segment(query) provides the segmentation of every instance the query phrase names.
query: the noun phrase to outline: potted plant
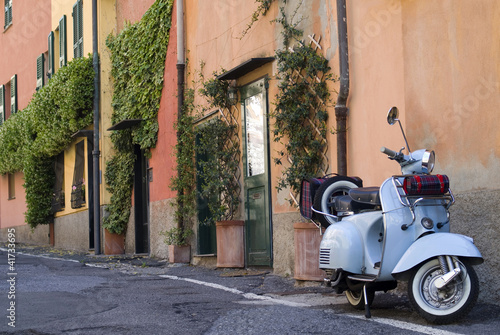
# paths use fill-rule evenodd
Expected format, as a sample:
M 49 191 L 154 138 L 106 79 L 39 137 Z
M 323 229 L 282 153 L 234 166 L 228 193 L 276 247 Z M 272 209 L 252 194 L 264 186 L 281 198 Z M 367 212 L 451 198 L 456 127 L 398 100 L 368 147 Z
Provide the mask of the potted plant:
M 240 152 L 238 142 L 234 141 L 236 126 L 216 118 L 209 121 L 203 126 L 198 129 L 198 141 L 196 151 L 206 159 L 198 162 L 199 166 L 199 172 L 198 177 L 201 182 L 200 197 L 206 199 L 210 214 L 208 218 L 203 224 L 215 224 L 217 240 L 217 267 L 244 267 L 244 222 L 240 220 L 234 220 L 240 203 L 240 186 L 236 176 L 239 166 L 239 158 Z
M 170 263 L 190 263 L 190 251 L 189 238 L 193 235 L 193 231 L 188 228 L 179 228 L 175 227 L 168 230 L 160 232 L 160 234 L 164 235 L 164 242 L 168 245 L 169 251 L 169 259 Z

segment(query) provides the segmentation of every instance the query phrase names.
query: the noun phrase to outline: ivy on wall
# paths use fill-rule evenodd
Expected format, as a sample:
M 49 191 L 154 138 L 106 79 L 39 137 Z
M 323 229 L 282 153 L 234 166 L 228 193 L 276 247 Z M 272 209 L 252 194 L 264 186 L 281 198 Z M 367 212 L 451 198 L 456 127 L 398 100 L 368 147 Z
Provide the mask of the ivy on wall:
M 131 197 L 133 185 L 134 162 L 136 158 L 134 152 L 134 145 L 139 145 L 146 153 L 157 144 L 158 123 L 157 118 L 163 85 L 166 53 L 169 41 L 173 0 L 157 0 L 148 10 L 139 22 L 127 25 L 117 36 L 109 35 L 107 41 L 107 45 L 111 51 L 112 68 L 111 73 L 114 80 L 114 90 L 112 102 L 113 109 L 112 120 L 113 124 L 126 119 L 142 119 L 141 123 L 130 130 L 116 131 L 110 136 L 115 148 L 115 154 L 111 160 L 107 162 L 107 168 L 105 178 L 112 196 L 108 208 L 109 216 L 103 220 L 103 227 L 111 232 L 120 234 L 125 232 L 128 223 L 131 205 Z
M 93 87 L 94 72 L 91 57 L 83 58 L 74 59 L 55 73 L 48 84 L 35 93 L 27 107 L 15 114 L 11 115 L 0 128 L 0 174 L 22 171 L 24 174 L 27 209 L 25 216 L 26 222 L 33 228 L 40 224 L 47 224 L 52 222 L 51 203 L 54 181 L 54 157 L 66 148 L 72 141 L 71 135 L 77 131 L 86 127 L 92 123 Z

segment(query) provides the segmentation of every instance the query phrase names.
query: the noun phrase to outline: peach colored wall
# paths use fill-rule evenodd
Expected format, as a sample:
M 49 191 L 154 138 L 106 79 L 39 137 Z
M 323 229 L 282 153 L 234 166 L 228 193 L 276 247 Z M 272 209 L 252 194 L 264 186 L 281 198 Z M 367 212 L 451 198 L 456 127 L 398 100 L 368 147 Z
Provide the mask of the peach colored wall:
M 453 189 L 458 192 L 484 188 L 489 189 L 499 189 L 499 184 L 491 181 L 497 180 L 500 170 L 500 116 L 498 109 L 500 100 L 500 2 L 492 0 L 475 2 L 466 1 L 420 2 L 404 2 L 403 11 L 404 50 L 405 64 L 404 71 L 405 77 L 408 136 L 415 147 L 428 146 L 436 150 L 439 172 L 448 174 L 451 178 Z
M 28 0 L 13 1 L 13 17 L 12 24 L 4 31 L 4 15 L 0 15 L 0 47 L 0 84 L 8 84 L 13 75 L 17 73 L 18 109 L 25 109 L 36 89 L 36 61 L 38 56 L 48 50 L 47 37 L 50 30 L 50 20 L 51 0 L 43 0 L 35 2 Z M 0 228 L 24 225 L 24 212 L 26 211 L 25 194 L 23 186 L 24 182 L 22 173 L 15 173 L 16 198 L 8 201 L 8 175 L 0 176 Z
M 50 20 L 51 0 L 42 0 L 34 2 L 30 0 L 18 0 L 13 2 L 12 8 L 13 14 L 12 25 L 4 31 L 4 20 L 3 9 L 0 19 L 0 28 L 2 32 L 0 35 L 0 58 L 2 66 L 0 66 L 0 85 L 9 83 L 12 76 L 17 73 L 18 85 L 18 109 L 20 110 L 26 107 L 32 96 L 35 92 L 36 84 L 36 65 L 37 57 L 42 53 L 48 51 L 47 38 L 50 28 Z
M 15 199 L 9 199 L 8 182 L 8 174 L 0 176 L 0 228 L 19 226 L 25 224 L 24 215 L 26 211 L 25 194 L 24 187 L 22 186 L 24 182 L 22 173 L 19 172 L 14 174 L 15 182 Z
M 159 129 L 156 147 L 152 151 L 152 156 L 149 161 L 149 165 L 153 174 L 153 180 L 150 184 L 150 201 L 153 202 L 164 199 L 175 197 L 175 192 L 171 191 L 169 186 L 171 177 L 176 173 L 174 169 L 175 167 L 174 147 L 176 143 L 176 132 L 174 129 L 174 123 L 177 119 L 177 70 L 176 66 L 177 60 L 177 43 L 176 45 L 177 36 L 176 3 L 174 4 L 171 27 L 165 67 L 163 88 L 158 116 Z

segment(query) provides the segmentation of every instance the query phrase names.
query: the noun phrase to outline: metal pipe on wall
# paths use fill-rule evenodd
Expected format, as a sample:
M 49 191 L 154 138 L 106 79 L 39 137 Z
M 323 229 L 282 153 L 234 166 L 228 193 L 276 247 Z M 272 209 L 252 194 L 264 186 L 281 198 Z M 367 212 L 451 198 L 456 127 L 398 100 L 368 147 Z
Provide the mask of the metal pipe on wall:
M 347 175 L 347 118 L 348 112 L 347 101 L 349 94 L 349 67 L 348 44 L 347 26 L 346 5 L 346 0 L 337 0 L 337 17 L 339 48 L 340 82 L 340 87 L 337 100 L 335 107 L 337 142 L 337 172 L 341 175 Z
M 93 139 L 93 190 L 94 232 L 94 253 L 97 255 L 101 254 L 100 229 L 100 175 L 99 160 L 100 156 L 99 143 L 99 124 L 100 86 L 100 72 L 99 65 L 98 42 L 98 31 L 97 0 L 92 0 L 92 6 L 93 56 L 94 82 L 93 119 L 94 124 Z
M 178 122 L 180 122 L 182 116 L 184 101 L 184 88 L 185 66 L 184 43 L 184 25 L 183 0 L 177 0 L 177 8 L 176 12 L 177 26 L 177 80 L 178 114 Z M 182 201 L 182 197 L 178 197 L 178 210 L 182 212 L 183 205 Z M 182 219 L 178 224 L 179 228 L 183 228 L 183 224 Z M 181 196 L 183 194 L 183 190 L 178 190 Z M 179 132 L 177 132 L 177 139 L 179 142 Z M 180 178 L 180 171 L 178 171 L 178 175 Z

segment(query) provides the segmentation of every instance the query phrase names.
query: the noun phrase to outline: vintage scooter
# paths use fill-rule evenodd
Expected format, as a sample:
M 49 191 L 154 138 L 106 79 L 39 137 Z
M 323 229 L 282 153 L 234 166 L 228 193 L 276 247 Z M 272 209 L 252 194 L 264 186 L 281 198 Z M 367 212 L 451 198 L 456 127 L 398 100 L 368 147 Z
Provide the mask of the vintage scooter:
M 434 166 L 435 155 L 433 151 L 419 150 L 403 155 L 404 147 L 398 152 L 382 147 L 381 152 L 401 165 L 402 175 L 391 176 L 379 187 L 362 188 L 361 179 L 354 177 L 336 176 L 315 182 L 320 187 L 303 198 L 314 197 L 311 217 L 325 228 L 320 247 L 319 266 L 328 274 L 324 281 L 339 293 L 345 292 L 348 302 L 357 309 L 365 309 L 365 317 L 370 317 L 370 306 L 373 301 L 375 291 L 387 291 L 396 288 L 398 281 L 408 281 L 408 295 L 411 303 L 421 316 L 430 322 L 441 324 L 454 322 L 468 313 L 476 302 L 479 291 L 478 277 L 472 266 L 484 262 L 481 254 L 474 244 L 472 238 L 463 235 L 450 233 L 450 220 L 449 207 L 455 203 L 447 175 L 430 175 Z M 398 108 L 392 107 L 388 114 L 388 123 L 392 125 L 399 122 L 407 146 L 406 136 L 398 119 Z

